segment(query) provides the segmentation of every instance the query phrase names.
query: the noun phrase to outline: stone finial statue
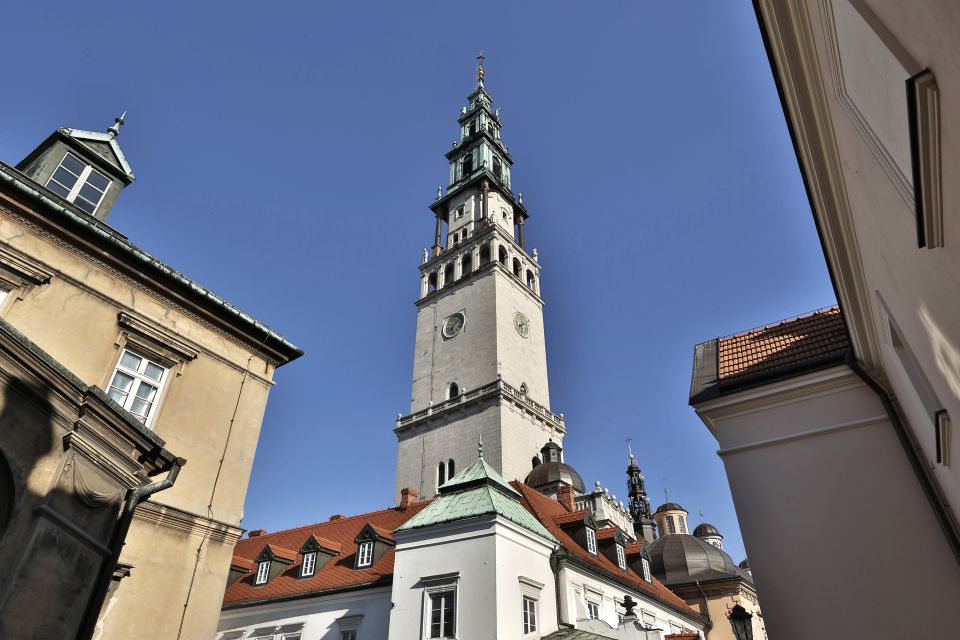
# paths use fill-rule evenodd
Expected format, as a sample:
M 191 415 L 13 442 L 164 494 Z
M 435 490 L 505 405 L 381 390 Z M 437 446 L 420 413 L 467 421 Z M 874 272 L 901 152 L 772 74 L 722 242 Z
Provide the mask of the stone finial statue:
M 622 603 L 625 610 L 625 617 L 634 616 L 635 618 L 634 608 L 639 604 L 632 599 L 628 594 L 624 599 Z
M 466 106 L 462 106 L 461 109 L 461 115 L 466 115 L 467 111 L 467 107 Z
M 538 261 L 538 256 L 539 256 L 537 247 L 536 249 L 535 247 L 532 252 L 532 258 L 536 261 Z
M 425 263 L 429 260 L 429 256 L 427 248 L 423 248 L 422 253 L 422 262 Z

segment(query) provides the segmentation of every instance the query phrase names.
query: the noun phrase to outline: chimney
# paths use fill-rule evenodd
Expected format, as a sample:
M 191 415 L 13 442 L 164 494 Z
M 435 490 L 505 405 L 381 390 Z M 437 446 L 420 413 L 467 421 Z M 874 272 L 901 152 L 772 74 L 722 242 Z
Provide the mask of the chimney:
M 343 519 L 344 518 L 343 514 L 334 514 L 336 515 L 332 515 L 329 519 L 329 521 L 338 521 Z
M 564 484 L 560 484 L 557 489 L 557 494 L 556 494 L 558 502 L 563 505 L 570 511 L 574 511 L 574 498 L 573 489 L 571 486 Z
M 248 538 L 252 538 L 260 536 L 266 534 L 266 531 L 262 529 L 256 529 L 254 530 L 250 530 L 248 533 Z
M 401 491 L 401 497 L 399 505 L 399 510 L 405 510 L 417 501 L 418 494 L 413 488 L 403 488 Z

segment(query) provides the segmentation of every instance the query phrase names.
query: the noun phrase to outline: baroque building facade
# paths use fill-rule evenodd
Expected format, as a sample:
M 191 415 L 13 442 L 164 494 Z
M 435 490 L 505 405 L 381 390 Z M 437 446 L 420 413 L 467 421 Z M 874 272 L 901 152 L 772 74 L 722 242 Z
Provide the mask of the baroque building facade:
M 232 547 L 242 532 L 239 521 L 262 416 L 275 369 L 303 354 L 289 341 L 197 283 L 140 249 L 106 220 L 122 191 L 136 177 L 118 143 L 122 116 L 105 133 L 59 128 L 15 167 L 0 163 L 0 402 L 4 423 L 0 438 L 0 557 L 8 569 L 0 583 L 0 636 L 14 638 L 124 638 L 143 635 L 146 620 L 152 637 L 195 638 L 214 633 L 218 595 L 228 574 Z
M 503 141 L 499 115 L 485 87 L 481 57 L 476 86 L 459 116 L 460 138 L 448 153 L 450 182 L 433 203 L 434 238 L 421 263 L 410 415 L 398 415 L 394 427 L 398 445 L 395 507 L 278 532 L 255 531 L 236 545 L 216 640 L 280 640 L 386 638 L 405 640 L 436 638 L 677 638 L 728 638 L 709 617 L 720 612 L 671 591 L 652 564 L 657 529 L 640 470 L 631 452 L 627 473 L 628 506 L 598 484 L 589 491 L 577 471 L 564 460 L 565 419 L 550 408 L 538 251 L 525 248 L 524 227 L 531 215 L 510 183 L 513 159 Z M 738 603 L 740 583 L 753 585 L 722 551 L 706 542 L 714 565 L 733 566 L 733 574 L 710 574 L 738 583 L 722 593 Z

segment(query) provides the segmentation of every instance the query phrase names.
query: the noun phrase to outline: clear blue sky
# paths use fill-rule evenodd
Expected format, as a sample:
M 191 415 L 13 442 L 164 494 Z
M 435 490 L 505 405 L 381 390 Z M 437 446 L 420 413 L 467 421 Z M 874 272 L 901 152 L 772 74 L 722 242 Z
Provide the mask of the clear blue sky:
M 57 126 L 104 130 L 121 109 L 130 111 L 119 139 L 139 179 L 121 197 L 110 222 L 138 244 L 274 327 L 308 351 L 306 357 L 280 370 L 270 398 L 247 499 L 244 527 L 274 530 L 390 505 L 395 465 L 394 416 L 409 409 L 419 257 L 434 233 L 429 203 L 449 173 L 443 154 L 457 135 L 456 115 L 472 87 L 476 52 L 487 52 L 487 86 L 502 111 L 504 139 L 515 157 L 514 183 L 533 215 L 527 225 L 528 246 L 540 249 L 553 409 L 567 417 L 566 456 L 591 486 L 595 479 L 625 498 L 626 436 L 631 436 L 655 506 L 664 493 L 719 527 L 735 560 L 744 556 L 734 510 L 715 441 L 687 404 L 693 344 L 832 304 L 834 298 L 750 1 L 661 2 L 314 3 L 111 3 L 12 3 L 2 9 L 7 57 L 0 113 L 0 158 L 13 165 Z

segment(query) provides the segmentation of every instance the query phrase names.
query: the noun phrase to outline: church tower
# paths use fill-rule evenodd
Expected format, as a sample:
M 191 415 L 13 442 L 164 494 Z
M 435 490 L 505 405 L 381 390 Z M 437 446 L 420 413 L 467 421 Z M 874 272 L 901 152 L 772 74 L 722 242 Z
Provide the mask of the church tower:
M 630 447 L 628 467 L 626 471 L 627 475 L 628 497 L 629 501 L 628 508 L 634 523 L 634 530 L 637 538 L 645 540 L 646 544 L 652 544 L 656 538 L 656 523 L 652 517 L 650 503 L 646 492 L 644 478 Z
M 445 481 L 476 458 L 476 441 L 482 436 L 485 460 L 507 480 L 526 478 L 539 451 L 551 438 L 560 444 L 565 433 L 563 417 L 550 411 L 538 252 L 527 253 L 523 228 L 530 214 L 512 190 L 511 171 L 514 160 L 501 138 L 501 120 L 484 85 L 483 55 L 479 55 L 475 88 L 459 116 L 460 136 L 446 155 L 450 165 L 449 182 L 445 195 L 441 188 L 430 207 L 436 220 L 432 247 L 422 259 L 410 415 L 397 417 L 395 432 L 399 440 L 396 489 L 397 499 L 405 486 L 416 490 L 422 498 L 430 498 Z

